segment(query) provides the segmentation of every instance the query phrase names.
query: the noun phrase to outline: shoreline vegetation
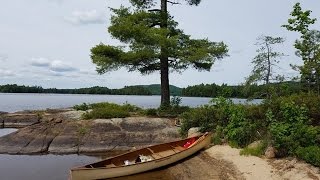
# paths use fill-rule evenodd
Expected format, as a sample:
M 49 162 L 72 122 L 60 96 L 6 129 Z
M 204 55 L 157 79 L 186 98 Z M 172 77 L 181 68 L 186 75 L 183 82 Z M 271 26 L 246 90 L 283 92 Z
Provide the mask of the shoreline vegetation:
M 264 84 L 260 85 L 254 84 L 249 86 L 245 85 L 228 85 L 226 84 L 218 85 L 214 83 L 212 84 L 201 84 L 197 85 L 189 86 L 185 88 L 181 88 L 170 84 L 170 95 L 173 96 L 196 97 L 218 97 L 222 96 L 228 98 L 267 98 L 267 91 L 273 91 L 274 94 L 278 96 L 290 95 L 295 94 L 301 92 L 307 92 L 307 89 L 304 88 L 300 82 L 287 81 L 285 82 L 273 83 L 266 85 Z M 8 84 L 4 85 L 0 85 L 0 93 L 42 93 L 65 94 L 89 94 L 122 95 L 161 95 L 161 89 L 160 84 L 142 85 L 126 86 L 122 88 L 116 89 L 110 89 L 107 87 L 103 87 L 97 86 L 85 88 L 71 89 L 44 88 L 40 86 L 29 86 L 13 84 Z
M 74 109 L 79 110 L 86 111 L 81 118 L 86 119 L 123 118 L 133 116 L 139 116 L 156 117 L 161 118 L 166 117 L 175 118 L 179 123 L 180 127 L 179 131 L 181 136 L 187 136 L 189 130 L 194 127 L 198 127 L 200 132 L 213 132 L 214 136 L 212 140 L 213 144 L 221 144 L 226 141 L 231 147 L 243 148 L 241 155 L 250 155 L 261 156 L 269 153 L 270 158 L 294 156 L 316 166 L 320 167 L 320 96 L 310 93 L 283 97 L 275 97 L 271 99 L 264 100 L 261 104 L 234 104 L 231 100 L 221 97 L 212 100 L 209 104 L 193 108 L 186 106 L 180 106 L 181 98 L 177 97 L 172 97 L 170 106 L 153 109 L 142 109 L 129 104 L 119 105 L 108 103 L 98 103 L 89 105 L 85 104 L 75 106 Z

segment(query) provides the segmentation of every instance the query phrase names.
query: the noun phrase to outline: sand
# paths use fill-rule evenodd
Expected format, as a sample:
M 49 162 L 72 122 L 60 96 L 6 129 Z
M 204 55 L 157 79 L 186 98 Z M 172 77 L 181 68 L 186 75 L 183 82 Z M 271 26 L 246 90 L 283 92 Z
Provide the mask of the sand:
M 232 148 L 226 145 L 216 145 L 204 151 L 211 157 L 223 161 L 227 161 L 233 164 L 235 169 L 239 171 L 244 178 L 248 180 L 303 180 L 320 180 L 320 169 L 304 162 L 297 160 L 293 158 L 289 159 L 276 159 L 270 160 L 253 156 L 241 156 L 239 153 L 241 149 Z

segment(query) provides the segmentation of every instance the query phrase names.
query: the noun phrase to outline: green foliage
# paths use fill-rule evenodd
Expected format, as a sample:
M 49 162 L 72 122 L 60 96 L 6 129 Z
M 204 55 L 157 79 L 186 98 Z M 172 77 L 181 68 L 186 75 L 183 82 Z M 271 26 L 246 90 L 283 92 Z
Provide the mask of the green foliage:
M 294 8 L 290 15 L 293 17 L 288 19 L 288 24 L 281 26 L 290 31 L 295 31 L 300 33 L 301 35 L 300 39 L 295 41 L 294 47 L 297 49 L 296 54 L 303 59 L 304 64 L 301 66 L 294 65 L 293 68 L 300 71 L 301 77 L 301 82 L 306 86 L 309 91 L 314 90 L 320 95 L 320 65 L 319 67 L 320 59 L 320 31 L 316 30 L 309 30 L 309 26 L 315 23 L 316 19 L 310 18 L 311 10 L 302 11 L 300 3 L 296 3 L 293 8 Z
M 312 93 L 301 93 L 299 94 L 295 94 L 290 96 L 284 97 L 275 97 L 270 100 L 264 102 L 264 109 L 269 109 L 277 115 L 279 111 L 284 103 L 293 103 L 297 105 L 298 106 L 303 106 L 307 108 L 308 110 L 307 117 L 310 121 L 310 124 L 315 125 L 320 125 L 320 96 L 317 95 Z
M 82 104 L 73 106 L 73 110 L 74 109 L 78 111 L 80 110 L 83 111 L 87 111 L 89 109 L 89 105 L 88 105 L 85 103 Z
M 256 135 L 256 125 L 249 120 L 246 116 L 246 112 L 243 106 L 237 105 L 233 105 L 230 110 L 229 122 L 225 129 L 226 133 L 226 136 L 230 142 L 237 146 L 243 147 L 253 141 Z
M 200 127 L 202 132 L 209 131 L 216 131 L 218 136 L 212 139 L 218 143 L 220 138 L 225 136 L 228 140 L 230 144 L 231 143 L 235 146 L 239 146 L 241 147 L 246 145 L 256 138 L 256 124 L 251 121 L 247 118 L 248 115 L 243 105 L 234 105 L 231 101 L 224 98 L 218 98 L 212 100 L 211 104 L 199 107 L 182 114 L 180 118 L 182 123 L 181 128 L 181 134 L 186 135 L 188 131 L 191 127 Z
M 301 34 L 305 34 L 307 33 L 309 29 L 308 28 L 310 24 L 314 24 L 316 20 L 317 19 L 312 19 L 309 17 L 312 11 L 308 10 L 306 11 L 302 11 L 302 9 L 300 5 L 300 3 L 296 3 L 293 8 L 293 10 L 290 15 L 293 17 L 288 19 L 288 24 L 286 25 L 281 26 L 284 27 L 288 30 L 291 31 L 297 31 L 303 33 Z
M 299 106 L 292 102 L 287 103 L 282 103 L 279 112 L 275 115 L 271 115 L 270 111 L 268 116 L 272 118 L 269 128 L 270 133 L 275 147 L 279 152 L 280 156 L 284 155 L 293 154 L 297 148 L 301 146 L 303 147 L 310 146 L 316 144 L 318 133 L 319 133 L 316 127 L 311 126 L 307 125 L 309 120 L 307 115 L 308 109 L 303 105 Z
M 92 110 L 85 113 L 83 116 L 84 119 L 89 119 L 108 118 L 122 118 L 130 116 L 130 113 L 141 111 L 141 108 L 138 107 L 133 105 L 128 104 L 120 105 L 117 104 L 104 102 L 105 103 L 99 103 L 91 104 L 90 106 Z
M 312 165 L 320 167 L 320 146 L 309 146 L 307 147 L 301 147 L 297 148 L 296 153 L 297 157 L 298 157 L 304 160 L 309 163 L 314 164 Z
M 240 151 L 240 155 L 246 155 L 246 156 L 250 155 L 254 156 L 258 156 L 258 157 L 264 154 L 268 144 L 267 141 L 264 141 L 261 143 L 255 148 L 246 147 Z
M 222 140 L 224 137 L 223 127 L 222 127 L 218 125 L 218 127 L 217 125 L 214 131 L 215 132 L 213 137 L 212 138 L 212 143 L 216 144 L 214 145 L 221 144 L 222 144 Z
M 97 67 L 97 72 L 101 74 L 124 67 L 130 71 L 138 71 L 143 74 L 149 74 L 157 71 L 161 71 L 162 87 L 162 104 L 169 104 L 169 87 L 168 74 L 169 70 L 179 72 L 191 67 L 200 70 L 210 70 L 216 59 L 221 59 L 227 55 L 228 50 L 226 45 L 222 42 L 211 42 L 207 39 L 192 39 L 181 30 L 177 28 L 178 24 L 168 12 L 167 8 L 167 4 L 173 2 L 161 0 L 161 9 L 149 11 L 146 8 L 150 8 L 158 4 L 151 0 L 144 1 L 140 0 L 130 0 L 131 4 L 135 7 L 134 10 L 122 6 L 118 9 L 110 8 L 114 14 L 111 17 L 111 25 L 107 28 L 112 37 L 129 46 L 124 47 L 100 44 L 91 49 L 91 57 L 92 61 Z M 188 0 L 188 5 L 198 5 L 201 0 Z
M 287 81 L 288 82 L 271 83 L 267 85 L 262 84 L 262 85 L 251 84 L 250 86 L 240 85 L 236 86 L 232 86 L 225 84 L 220 85 L 212 84 L 203 84 L 191 86 L 182 89 L 182 96 L 205 97 L 217 97 L 221 96 L 227 98 L 266 98 L 266 92 L 269 92 L 272 88 L 274 96 L 278 97 L 279 96 L 286 96 L 301 92 L 301 83 L 297 82 Z
M 150 109 L 146 109 L 144 112 L 145 115 L 150 116 L 158 116 L 158 110 L 154 108 L 148 108 Z
M 181 122 L 180 133 L 184 136 L 186 136 L 188 132 L 188 130 L 192 127 L 201 127 L 201 129 L 199 129 L 203 132 L 207 131 L 211 131 L 215 128 L 214 115 L 214 108 L 213 106 L 205 105 L 200 107 L 192 109 L 191 110 L 184 113 L 180 115 Z
M 110 109 L 100 108 L 96 108 L 91 111 L 84 114 L 83 117 L 85 119 L 92 119 L 107 118 L 123 118 L 128 117 L 130 116 L 129 112 L 126 111 L 121 108 Z
M 187 106 L 182 106 L 180 105 L 182 101 L 181 97 L 173 96 L 175 97 L 172 97 L 169 105 L 162 105 L 158 108 L 157 112 L 158 116 L 163 117 L 176 117 L 183 113 L 188 111 L 190 108 Z
M 252 63 L 254 67 L 251 74 L 247 79 L 247 84 L 250 84 L 262 81 L 266 84 L 269 84 L 272 79 L 274 75 L 274 67 L 275 69 L 277 63 L 279 63 L 278 59 L 285 55 L 284 54 L 273 50 L 273 46 L 277 44 L 282 44 L 285 40 L 281 37 L 261 36 L 256 40 L 259 41 L 255 44 L 260 47 L 259 48 L 256 53 L 258 53 L 253 60 Z M 269 95 L 269 92 L 265 92 L 268 93 Z
M 151 92 L 152 95 L 161 95 L 161 85 L 159 84 L 153 84 L 149 85 L 138 85 L 141 86 Z M 175 96 L 181 96 L 181 93 L 182 89 L 176 86 L 172 85 L 169 86 L 170 91 L 170 95 Z

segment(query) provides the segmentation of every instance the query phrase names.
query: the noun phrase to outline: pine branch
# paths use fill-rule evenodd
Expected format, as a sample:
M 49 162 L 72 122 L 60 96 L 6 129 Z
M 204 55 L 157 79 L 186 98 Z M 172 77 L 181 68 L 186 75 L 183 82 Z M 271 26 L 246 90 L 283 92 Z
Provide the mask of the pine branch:
M 173 5 L 180 4 L 182 3 L 180 3 L 167 0 L 167 2 Z
M 151 9 L 147 11 L 151 12 L 161 12 L 161 10 L 159 9 Z

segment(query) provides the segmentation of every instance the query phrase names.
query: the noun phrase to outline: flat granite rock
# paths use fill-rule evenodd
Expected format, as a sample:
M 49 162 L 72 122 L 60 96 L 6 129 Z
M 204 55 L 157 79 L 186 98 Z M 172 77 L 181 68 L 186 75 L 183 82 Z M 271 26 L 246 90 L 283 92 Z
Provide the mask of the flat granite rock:
M 0 153 L 21 154 L 55 153 L 57 154 L 80 153 L 97 153 L 115 150 L 129 150 L 133 148 L 138 148 L 154 144 L 166 142 L 175 140 L 179 138 L 178 128 L 173 126 L 170 119 L 162 118 L 135 117 L 123 118 L 102 119 L 90 120 L 80 120 L 76 118 L 67 119 L 74 114 L 79 118 L 79 114 L 74 112 L 62 112 L 54 115 L 47 115 L 39 122 L 32 124 L 13 133 L 0 138 Z M 31 123 L 36 117 L 26 113 L 30 119 Z M 12 115 L 16 120 L 18 116 L 16 115 Z M 22 116 L 18 118 L 23 119 Z
M 33 124 L 35 124 L 39 122 L 39 116 L 35 114 L 29 114 L 11 113 L 7 113 L 3 114 L 0 114 L 0 121 L 2 124 L 4 128 L 19 128 L 29 126 Z

